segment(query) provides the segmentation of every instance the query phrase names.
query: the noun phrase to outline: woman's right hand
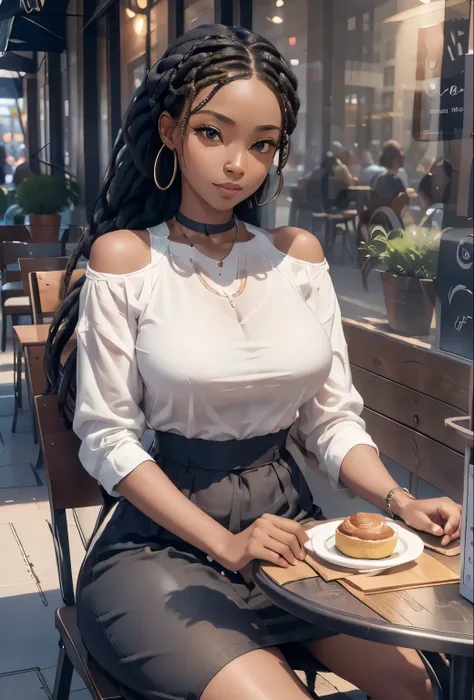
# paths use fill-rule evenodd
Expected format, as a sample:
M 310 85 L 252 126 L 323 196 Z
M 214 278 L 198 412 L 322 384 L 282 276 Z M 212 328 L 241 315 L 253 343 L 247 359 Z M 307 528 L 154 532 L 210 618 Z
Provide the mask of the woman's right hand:
M 249 564 L 252 560 L 258 559 L 276 564 L 284 568 L 296 564 L 298 560 L 304 560 L 305 556 L 304 546 L 309 538 L 301 525 L 293 520 L 269 514 L 264 514 L 246 529 L 237 534 L 231 534 L 222 551 L 215 558 L 222 566 L 231 571 L 239 571 Z

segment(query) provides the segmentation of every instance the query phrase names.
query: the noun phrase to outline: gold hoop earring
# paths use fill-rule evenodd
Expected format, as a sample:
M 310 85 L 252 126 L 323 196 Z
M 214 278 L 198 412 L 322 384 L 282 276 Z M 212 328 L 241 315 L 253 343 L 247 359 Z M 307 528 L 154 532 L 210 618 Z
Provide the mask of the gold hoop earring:
M 270 199 L 262 203 L 258 202 L 259 201 L 256 202 L 257 206 L 262 207 L 272 203 L 274 201 L 279 197 L 283 188 L 284 180 L 282 172 L 280 172 L 279 177 L 279 183 L 277 191 L 275 195 Z
M 173 184 L 175 180 L 177 174 L 178 168 L 178 160 L 176 150 L 173 149 L 174 160 L 174 164 L 172 177 L 168 185 L 164 187 L 158 182 L 157 171 L 160 157 L 164 148 L 166 147 L 166 144 L 163 144 L 158 153 L 155 160 L 154 167 L 154 181 L 157 188 L 161 191 L 165 191 L 169 189 Z

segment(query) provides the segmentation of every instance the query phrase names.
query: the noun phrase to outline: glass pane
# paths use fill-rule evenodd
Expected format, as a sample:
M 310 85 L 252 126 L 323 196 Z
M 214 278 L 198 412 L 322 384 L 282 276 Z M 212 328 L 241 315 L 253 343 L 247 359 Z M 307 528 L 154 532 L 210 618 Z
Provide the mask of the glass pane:
M 135 14 L 129 10 L 128 4 L 128 0 L 120 0 L 121 18 L 121 91 L 122 111 L 124 112 L 128 106 L 132 97 L 134 91 L 144 77 L 146 70 L 146 61 L 145 57 L 146 47 L 146 43 L 147 21 L 145 16 L 141 14 Z
M 99 161 L 101 178 L 104 174 L 110 157 L 111 147 L 110 122 L 109 73 L 109 46 L 108 17 L 104 16 L 99 20 L 98 27 L 98 91 L 99 113 Z
M 185 29 L 191 29 L 202 24 L 214 24 L 214 0 L 185 0 L 184 6 L 185 18 Z
M 320 0 L 254 0 L 254 30 L 274 42 L 291 63 L 300 83 L 301 109 L 297 131 L 292 139 L 292 153 L 285 175 L 285 189 L 269 219 L 278 225 L 290 223 L 311 230 L 323 242 L 344 315 L 365 320 L 388 332 L 416 336 L 421 344 L 472 358 L 472 102 L 472 19 L 468 0 L 402 0 L 374 0 L 358 4 L 340 0 L 329 3 Z M 368 254 L 361 244 L 372 244 L 375 233 L 396 231 L 407 254 L 398 267 L 393 254 L 378 259 L 378 269 L 395 272 L 395 281 L 389 290 L 389 276 L 371 272 L 368 292 L 364 291 L 360 267 Z M 430 304 L 413 325 L 399 320 L 402 277 L 421 296 L 419 278 L 435 279 L 440 313 L 433 314 L 434 284 L 429 289 Z M 413 296 L 406 304 L 408 315 L 416 316 Z M 422 253 L 414 253 L 414 240 L 422 242 Z
M 168 0 L 158 0 L 151 9 L 150 16 L 150 33 L 151 55 L 151 61 L 152 65 L 158 61 L 165 51 L 168 45 Z

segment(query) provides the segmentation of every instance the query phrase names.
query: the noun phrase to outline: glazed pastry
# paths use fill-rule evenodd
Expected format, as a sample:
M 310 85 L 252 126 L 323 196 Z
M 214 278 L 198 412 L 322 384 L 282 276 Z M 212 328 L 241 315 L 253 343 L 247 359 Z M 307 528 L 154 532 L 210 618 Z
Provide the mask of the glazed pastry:
M 383 516 L 376 514 L 359 512 L 344 520 L 337 528 L 335 534 L 335 544 L 340 551 L 349 557 L 363 559 L 380 559 L 388 557 L 394 552 L 398 539 L 398 535 L 389 525 Z

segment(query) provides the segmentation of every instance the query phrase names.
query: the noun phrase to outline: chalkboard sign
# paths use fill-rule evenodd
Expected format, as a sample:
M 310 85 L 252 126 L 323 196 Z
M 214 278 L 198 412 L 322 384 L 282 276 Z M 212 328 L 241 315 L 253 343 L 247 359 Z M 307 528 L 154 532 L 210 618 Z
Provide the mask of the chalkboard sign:
M 462 138 L 463 124 L 463 115 L 465 103 L 465 59 L 469 45 L 469 18 L 456 18 L 439 24 L 421 28 L 418 33 L 416 80 L 416 87 L 414 99 L 413 128 L 413 136 L 416 141 L 442 141 Z
M 445 231 L 442 235 L 436 284 L 437 308 L 438 346 L 440 350 L 472 360 L 473 356 L 473 283 L 474 261 L 474 237 L 471 229 L 458 229 Z

